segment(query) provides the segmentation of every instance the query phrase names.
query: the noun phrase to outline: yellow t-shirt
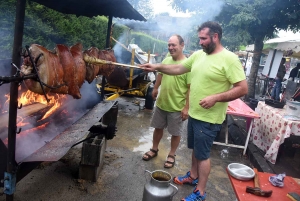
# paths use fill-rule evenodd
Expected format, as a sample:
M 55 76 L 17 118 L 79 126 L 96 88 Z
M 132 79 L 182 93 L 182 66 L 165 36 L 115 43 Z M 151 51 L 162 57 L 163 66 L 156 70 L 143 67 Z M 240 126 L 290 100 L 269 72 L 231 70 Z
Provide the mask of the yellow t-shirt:
M 173 112 L 181 111 L 184 107 L 186 104 L 186 94 L 188 90 L 188 83 L 189 85 L 191 80 L 190 77 L 190 73 L 185 73 L 185 74 L 173 76 L 171 75 L 163 74 L 161 83 L 160 87 L 160 91 L 158 97 L 156 101 L 156 106 L 164 111 Z M 162 62 L 162 64 L 177 64 L 181 63 L 186 60 L 186 59 L 178 61 L 174 61 L 171 57 L 166 57 Z
M 185 67 L 191 71 L 191 81 L 189 103 L 189 114 L 192 118 L 203 121 L 216 124 L 221 124 L 225 120 L 228 103 L 226 102 L 217 102 L 214 106 L 209 109 L 202 108 L 199 104 L 200 100 L 210 95 L 221 93 L 227 91 L 231 88 L 233 84 L 245 79 L 245 74 L 238 58 L 235 54 L 229 51 L 224 48 L 222 51 L 216 54 L 208 55 L 202 50 L 198 51 L 194 53 L 186 60 L 182 63 Z

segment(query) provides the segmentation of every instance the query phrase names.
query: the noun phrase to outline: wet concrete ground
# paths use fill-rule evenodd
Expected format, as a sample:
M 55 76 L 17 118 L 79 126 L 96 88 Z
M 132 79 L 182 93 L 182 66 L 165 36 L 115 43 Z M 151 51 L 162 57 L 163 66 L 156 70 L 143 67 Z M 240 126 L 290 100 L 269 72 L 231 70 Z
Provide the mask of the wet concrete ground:
M 186 148 L 186 136 L 184 135 L 177 151 L 176 162 L 175 166 L 170 169 L 165 169 L 163 165 L 169 150 L 170 142 L 170 135 L 166 132 L 160 144 L 158 156 L 150 161 L 144 161 L 141 159 L 144 152 L 151 149 L 153 128 L 149 127 L 152 111 L 146 110 L 139 110 L 139 107 L 133 103 L 136 98 L 122 97 L 118 100 L 119 104 L 119 110 L 117 124 L 118 131 L 115 138 L 107 142 L 103 168 L 97 182 L 90 182 L 78 179 L 78 171 L 81 153 L 81 147 L 77 146 L 71 149 L 60 161 L 48 163 L 44 163 L 30 173 L 18 183 L 14 200 L 19 201 L 69 201 L 73 200 L 84 201 L 94 200 L 103 201 L 142 201 L 144 185 L 150 180 L 150 174 L 144 171 L 165 170 L 173 176 L 185 174 L 189 170 L 191 163 L 191 151 Z M 211 158 L 212 169 L 207 186 L 207 201 L 232 201 L 236 200 L 235 196 L 226 172 L 227 165 L 234 162 L 242 163 L 252 167 L 251 163 L 247 158 L 242 156 L 242 149 L 230 148 L 218 145 L 214 145 L 212 149 Z M 174 196 L 173 200 L 179 200 L 192 192 L 193 187 L 176 185 L 179 189 L 178 193 Z M 0 196 L 0 201 L 5 200 L 5 196 Z

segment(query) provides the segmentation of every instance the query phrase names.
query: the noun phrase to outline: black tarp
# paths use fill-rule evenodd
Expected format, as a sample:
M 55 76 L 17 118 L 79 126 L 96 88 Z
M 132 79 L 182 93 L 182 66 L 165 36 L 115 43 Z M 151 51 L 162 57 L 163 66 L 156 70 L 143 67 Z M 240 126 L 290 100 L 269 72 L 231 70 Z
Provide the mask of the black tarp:
M 74 14 L 78 16 L 84 16 L 91 17 L 99 15 L 110 16 L 127 19 L 130 19 L 142 21 L 147 21 L 139 12 L 135 10 L 129 2 L 125 0 L 31 0 L 38 3 L 65 14 Z

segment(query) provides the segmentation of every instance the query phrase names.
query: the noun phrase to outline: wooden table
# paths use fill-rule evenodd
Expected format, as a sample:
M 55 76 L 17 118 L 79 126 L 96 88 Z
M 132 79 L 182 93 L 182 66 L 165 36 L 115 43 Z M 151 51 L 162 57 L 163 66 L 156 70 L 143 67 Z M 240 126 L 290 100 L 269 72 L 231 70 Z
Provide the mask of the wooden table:
M 295 192 L 299 194 L 300 196 L 300 188 L 299 179 L 297 179 L 287 176 L 284 179 L 284 187 L 276 187 L 272 185 L 269 181 L 269 177 L 275 175 L 273 174 L 261 172 L 258 172 L 259 182 L 260 180 L 260 186 L 262 190 L 272 190 L 273 192 L 270 198 L 262 197 L 261 197 L 248 193 L 246 193 L 246 188 L 247 186 L 254 187 L 254 180 L 244 181 L 243 181 L 236 179 L 229 174 L 228 169 L 227 171 L 228 175 L 238 201 L 292 201 L 287 197 L 287 193 L 291 192 Z

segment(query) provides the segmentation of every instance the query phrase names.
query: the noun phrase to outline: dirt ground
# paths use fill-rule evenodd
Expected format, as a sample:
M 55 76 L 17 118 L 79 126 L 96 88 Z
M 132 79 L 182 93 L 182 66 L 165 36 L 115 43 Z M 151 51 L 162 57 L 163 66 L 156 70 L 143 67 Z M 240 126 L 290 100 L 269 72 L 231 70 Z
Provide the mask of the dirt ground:
M 170 136 L 166 131 L 160 145 L 158 157 L 146 162 L 141 159 L 143 153 L 151 148 L 153 128 L 149 127 L 152 111 L 148 110 L 139 110 L 138 106 L 134 104 L 134 98 L 123 97 L 118 100 L 119 104 L 119 110 L 117 124 L 118 130 L 115 139 L 107 141 L 107 147 L 103 157 L 104 163 L 97 182 L 92 182 L 78 179 L 79 165 L 81 158 L 81 145 L 74 147 L 62 158 L 58 161 L 54 162 L 45 162 L 32 171 L 17 184 L 14 200 L 19 201 L 69 201 L 73 200 L 84 201 L 95 200 L 102 201 L 106 200 L 119 201 L 142 201 L 144 186 L 150 179 L 150 174 L 144 171 L 165 170 L 173 176 L 185 174 L 189 170 L 191 163 L 191 151 L 186 148 L 186 135 L 183 136 L 177 152 L 176 163 L 172 169 L 164 169 L 163 165 L 169 150 Z M 251 166 L 249 160 L 241 155 L 243 150 L 214 145 L 211 155 L 212 168 L 207 187 L 207 201 L 231 201 L 236 200 L 236 198 L 227 175 L 226 170 L 227 165 L 233 162 L 239 162 Z M 172 200 L 179 200 L 192 192 L 193 187 L 189 186 L 177 186 L 179 190 Z M 5 201 L 5 195 L 0 196 L 0 201 Z

